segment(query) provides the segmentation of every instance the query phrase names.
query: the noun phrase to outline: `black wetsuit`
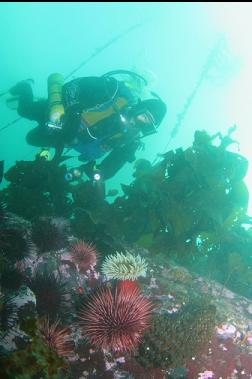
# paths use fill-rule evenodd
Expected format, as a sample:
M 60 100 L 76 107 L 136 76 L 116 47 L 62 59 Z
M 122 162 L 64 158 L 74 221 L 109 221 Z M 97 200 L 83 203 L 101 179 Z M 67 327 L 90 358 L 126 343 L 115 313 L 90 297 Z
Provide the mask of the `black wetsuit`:
M 88 133 L 80 132 L 81 116 L 82 111 L 110 101 L 117 89 L 118 83 L 114 78 L 96 77 L 84 77 L 76 79 L 64 84 L 62 93 L 65 112 L 63 130 L 51 130 L 45 126 L 48 118 L 48 104 L 47 100 L 42 100 L 34 101 L 32 89 L 30 83 L 26 82 L 21 82 L 10 91 L 14 95 L 19 94 L 19 101 L 18 112 L 21 116 L 38 122 L 38 126 L 31 130 L 26 137 L 27 143 L 34 146 L 43 147 L 55 147 L 59 155 L 66 145 L 71 146 L 72 141 L 77 137 L 83 152 L 84 160 L 89 161 L 96 160 L 95 156 L 92 160 L 92 152 L 85 156 L 85 147 L 88 151 L 93 141 Z M 140 145 L 140 141 L 135 130 L 125 133 L 121 138 L 112 140 L 110 137 L 120 131 L 122 127 L 119 113 L 115 113 L 93 125 L 92 130 L 97 138 L 97 141 L 102 140 L 109 153 L 100 165 L 100 167 L 104 180 L 112 177 L 127 161 L 132 162 L 135 158 L 134 153 Z M 100 152 L 101 157 L 104 152 Z

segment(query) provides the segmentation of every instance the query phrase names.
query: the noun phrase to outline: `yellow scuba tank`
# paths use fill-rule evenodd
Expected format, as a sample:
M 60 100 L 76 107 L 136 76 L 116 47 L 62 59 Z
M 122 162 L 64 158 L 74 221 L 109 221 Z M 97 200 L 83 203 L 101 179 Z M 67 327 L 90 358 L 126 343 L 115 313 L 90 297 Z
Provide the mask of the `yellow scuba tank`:
M 64 81 L 64 77 L 61 74 L 57 73 L 52 73 L 48 78 L 48 89 L 49 119 L 49 123 L 52 123 L 51 127 L 57 127 L 57 124 L 59 127 L 61 123 L 61 119 L 64 114 L 64 108 L 62 102 L 62 89 Z

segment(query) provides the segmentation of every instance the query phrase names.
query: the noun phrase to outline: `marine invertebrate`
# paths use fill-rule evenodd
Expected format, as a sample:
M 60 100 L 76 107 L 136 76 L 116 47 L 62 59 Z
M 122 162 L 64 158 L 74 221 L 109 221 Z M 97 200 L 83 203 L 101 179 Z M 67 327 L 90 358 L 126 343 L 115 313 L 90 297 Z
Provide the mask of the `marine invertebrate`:
M 34 277 L 28 281 L 28 285 L 34 293 L 36 297 L 36 306 L 39 316 L 44 316 L 48 314 L 51 319 L 55 319 L 58 313 L 64 309 L 67 305 L 65 283 L 60 280 L 57 276 L 51 273 L 46 270 L 42 271 L 43 272 L 36 271 Z
M 147 329 L 149 325 L 152 308 L 151 302 L 140 293 L 139 289 L 133 288 L 126 289 L 117 287 L 113 288 L 106 287 L 99 289 L 96 293 L 92 294 L 81 310 L 79 318 L 84 333 L 89 341 L 97 347 L 105 350 L 120 351 L 130 351 L 137 347 L 143 333 Z
M 46 344 L 54 351 L 59 355 L 64 357 L 68 357 L 72 355 L 74 347 L 74 344 L 70 340 L 70 332 L 69 328 L 60 328 L 59 323 L 59 319 L 52 323 L 51 324 L 48 318 L 42 318 L 38 324 L 38 328 Z
M 50 250 L 57 250 L 63 248 L 67 243 L 67 231 L 68 225 L 63 223 L 57 222 L 61 219 L 57 219 L 46 217 L 42 217 L 34 221 L 32 227 L 32 238 L 35 244 L 38 246 L 40 253 L 44 253 Z
M 7 331 L 16 323 L 17 319 L 17 308 L 14 301 L 15 297 L 10 297 L 3 294 L 0 294 L 0 334 L 6 331 Z
M 1 274 L 1 278 L 0 283 L 3 289 L 14 290 L 14 291 L 19 289 L 19 287 L 23 284 L 24 280 L 24 275 L 19 271 L 11 265 L 7 263 L 6 262 L 3 266 Z
M 23 230 L 16 227 L 7 227 L 2 228 L 0 232 L 0 250 L 1 254 L 7 258 L 10 262 L 15 262 L 26 257 L 30 254 L 32 246 L 30 239 Z
M 134 255 L 128 252 L 125 254 L 117 252 L 116 255 L 108 255 L 102 265 L 102 269 L 101 270 L 103 274 L 105 274 L 108 279 L 133 280 L 137 279 L 140 276 L 145 276 L 146 274 L 147 264 L 145 260 L 139 255 Z
M 128 290 L 128 289 L 132 289 L 135 288 L 140 289 L 139 282 L 136 280 L 122 280 L 118 282 L 118 288 Z
M 71 255 L 72 259 L 78 266 L 79 270 L 81 273 L 85 273 L 90 268 L 95 266 L 97 262 L 97 251 L 94 245 L 93 244 L 89 244 L 81 240 L 79 240 L 79 241 L 71 246 Z

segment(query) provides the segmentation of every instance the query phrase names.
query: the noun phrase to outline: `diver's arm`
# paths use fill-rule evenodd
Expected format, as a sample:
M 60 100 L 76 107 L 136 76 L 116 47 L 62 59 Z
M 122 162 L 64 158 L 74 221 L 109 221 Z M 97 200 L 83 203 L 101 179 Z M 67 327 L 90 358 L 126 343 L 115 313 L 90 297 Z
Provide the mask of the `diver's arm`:
M 137 142 L 134 142 L 129 145 L 125 145 L 120 147 L 115 148 L 101 163 L 99 166 L 99 169 L 101 173 L 102 179 L 105 180 L 112 178 L 125 164 L 127 162 L 133 162 L 135 159 L 135 153 L 139 145 Z
M 55 147 L 55 153 L 53 159 L 51 160 L 57 164 L 60 163 L 62 152 L 63 154 L 64 148 L 64 144 L 61 144 Z

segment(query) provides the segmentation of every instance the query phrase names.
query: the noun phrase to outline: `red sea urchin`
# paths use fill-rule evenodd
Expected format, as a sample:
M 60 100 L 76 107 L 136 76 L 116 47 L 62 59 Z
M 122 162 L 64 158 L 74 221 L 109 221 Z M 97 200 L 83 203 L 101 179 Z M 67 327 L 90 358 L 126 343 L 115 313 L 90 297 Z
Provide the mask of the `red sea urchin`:
M 74 263 L 78 264 L 79 271 L 84 274 L 87 270 L 96 265 L 97 259 L 97 252 L 95 247 L 93 244 L 89 244 L 81 240 L 71 246 L 71 255 Z
M 60 328 L 59 324 L 59 320 L 56 320 L 54 323 L 50 323 L 49 318 L 45 318 L 41 320 L 40 319 L 38 327 L 47 345 L 54 351 L 59 355 L 65 357 L 69 357 L 73 355 L 74 345 L 70 340 L 70 328 Z
M 130 351 L 136 348 L 144 331 L 148 328 L 152 309 L 153 308 L 151 302 L 141 294 L 139 288 L 127 288 L 118 286 L 114 289 L 107 287 L 99 289 L 95 294 L 91 295 L 89 299 L 82 309 L 80 316 L 80 324 L 87 339 L 94 345 L 107 351 Z

